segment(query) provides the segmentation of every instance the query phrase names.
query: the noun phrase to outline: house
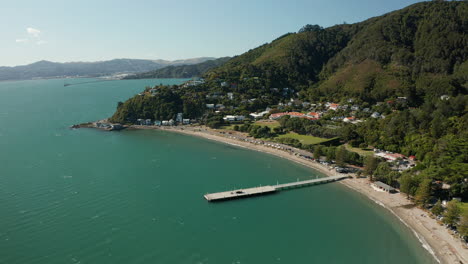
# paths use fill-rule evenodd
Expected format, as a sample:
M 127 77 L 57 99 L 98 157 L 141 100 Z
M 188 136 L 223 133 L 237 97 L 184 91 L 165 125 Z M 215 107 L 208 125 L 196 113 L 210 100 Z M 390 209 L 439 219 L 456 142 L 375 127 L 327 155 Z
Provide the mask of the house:
M 235 121 L 243 121 L 245 118 L 245 116 L 239 115 L 228 115 L 223 118 L 226 121 L 230 121 L 228 122 Z
M 315 112 L 310 112 L 306 114 L 307 117 L 319 119 L 321 117 L 321 113 Z
M 176 122 L 181 123 L 182 123 L 183 119 L 183 113 L 177 113 Z
M 311 103 L 309 102 L 302 102 L 302 106 L 305 108 L 307 108 L 311 106 Z
M 269 119 L 274 120 L 276 120 L 286 115 L 288 115 L 288 113 L 275 113 L 270 115 Z
M 229 84 L 227 82 L 223 81 L 223 83 L 222 81 L 220 85 L 222 86 L 220 87 L 228 87 Z
M 398 153 L 392 153 L 378 152 L 380 153 L 376 153 L 375 156 L 381 157 L 387 160 L 388 161 L 396 161 L 398 159 L 403 159 L 407 158 L 403 155 Z
M 163 126 L 168 126 L 169 125 L 169 121 L 165 120 L 163 120 L 162 123 Z
M 375 113 L 372 113 L 371 117 L 374 118 L 380 118 L 381 116 L 381 114 L 377 112 L 373 112 Z
M 372 183 L 373 186 L 384 191 L 389 193 L 393 193 L 396 192 L 396 189 L 386 184 L 379 181 L 375 181 L 377 182 Z
M 346 117 L 343 119 L 344 120 L 342 121 L 347 123 L 355 121 L 357 119 L 353 116 L 351 117 Z
M 269 113 L 269 110 L 265 110 L 265 111 L 258 113 L 252 113 L 249 115 L 256 119 L 259 118 L 261 118 L 265 115 Z
M 359 111 L 359 109 L 360 109 L 358 105 L 353 105 L 352 107 L 351 105 L 351 110 L 354 111 Z
M 145 121 L 145 125 L 149 126 L 153 124 L 151 119 L 146 119 Z
M 219 110 L 225 109 L 225 106 L 222 104 L 216 104 L 215 108 L 217 109 L 221 109 Z
M 234 98 L 234 94 L 232 92 L 229 92 L 228 94 L 227 92 L 227 96 L 229 100 L 233 100 Z
M 144 125 L 144 122 L 146 122 L 142 119 L 137 119 L 137 123 L 136 124 L 140 125 Z
M 367 113 L 371 111 L 370 108 L 365 108 L 364 107 L 363 112 L 365 112 Z
M 416 156 L 412 155 L 410 157 L 409 155 L 409 160 L 412 161 L 416 161 Z
M 185 126 L 186 125 L 190 124 L 190 119 L 183 119 L 182 122 Z
M 334 111 L 338 110 L 340 105 L 335 103 L 330 103 L 328 107 L 329 110 L 333 110 Z
M 210 109 L 214 109 L 215 108 L 215 104 L 206 104 L 206 108 Z
M 289 112 L 288 114 L 291 118 L 296 117 L 301 118 L 306 116 L 305 114 L 297 112 Z
M 175 122 L 173 119 L 170 119 L 168 122 L 169 125 L 172 126 L 176 123 Z
M 161 126 L 162 124 L 163 123 L 159 120 L 155 120 L 154 123 L 155 126 Z

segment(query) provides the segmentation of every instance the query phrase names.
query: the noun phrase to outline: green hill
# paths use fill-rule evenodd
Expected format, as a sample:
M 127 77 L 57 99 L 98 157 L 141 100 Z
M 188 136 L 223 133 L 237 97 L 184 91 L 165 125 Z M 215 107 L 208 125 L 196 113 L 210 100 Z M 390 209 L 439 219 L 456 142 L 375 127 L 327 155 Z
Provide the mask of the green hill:
M 190 65 L 168 66 L 163 68 L 152 71 L 130 75 L 123 79 L 139 79 L 162 78 L 190 78 L 200 76 L 209 70 L 216 67 L 220 66 L 228 61 L 230 57 L 217 58 L 219 59 L 208 60 L 204 62 Z
M 318 26 L 306 26 L 298 33 L 289 33 L 273 41 L 234 58 L 227 63 L 208 72 L 206 78 L 219 78 L 237 82 L 245 77 L 255 76 L 263 78 L 267 87 L 293 86 L 308 91 L 314 98 L 321 97 L 335 98 L 345 96 L 357 97 L 367 101 L 380 101 L 393 96 L 405 96 L 415 101 L 428 94 L 435 95 L 449 94 L 455 95 L 467 88 L 466 62 L 468 51 L 468 4 L 464 2 L 448 2 L 435 1 L 415 4 L 406 8 L 351 25 L 343 24 L 324 29 Z
M 424 2 L 352 25 L 343 24 L 327 28 L 310 25 L 305 26 L 297 33 L 288 33 L 275 40 L 235 57 L 218 67 L 213 68 L 204 74 L 204 82 L 171 87 L 147 87 L 145 92 L 119 104 L 116 113 L 109 119 L 114 122 L 135 123 L 138 118 L 160 120 L 174 118 L 178 112 L 184 113 L 184 117 L 197 119 L 202 123 L 212 127 L 223 125 L 223 115 L 230 114 L 248 115 L 252 112 L 259 112 L 270 106 L 275 111 L 310 111 L 301 102 L 317 103 L 318 111 L 325 111 L 324 117 L 315 121 L 299 118 L 281 119 L 280 126 L 273 129 L 248 123 L 237 127 L 241 131 L 248 132 L 255 137 L 269 137 L 293 132 L 303 135 L 328 138 L 335 137 L 353 147 L 380 149 L 415 157 L 419 161 L 416 166 L 401 173 L 391 170 L 387 162 L 367 160 L 363 164 L 379 164 L 366 166 L 366 174 L 395 187 L 399 187 L 401 191 L 415 196 L 417 202 L 424 206 L 434 199 L 448 200 L 460 196 L 464 202 L 468 200 L 468 92 L 468 3 L 464 1 L 432 1 Z M 363 161 L 340 148 L 328 147 L 326 152 L 293 138 L 284 143 L 314 151 L 329 158 L 359 164 Z M 322 103 L 328 102 L 357 105 L 360 110 L 350 110 L 326 111 Z M 354 124 L 341 122 L 343 116 L 354 116 L 364 122 Z M 220 114 L 207 105 L 225 107 Z M 450 184 L 450 189 L 442 189 L 436 182 Z M 379 118 L 370 118 L 372 111 L 382 114 Z

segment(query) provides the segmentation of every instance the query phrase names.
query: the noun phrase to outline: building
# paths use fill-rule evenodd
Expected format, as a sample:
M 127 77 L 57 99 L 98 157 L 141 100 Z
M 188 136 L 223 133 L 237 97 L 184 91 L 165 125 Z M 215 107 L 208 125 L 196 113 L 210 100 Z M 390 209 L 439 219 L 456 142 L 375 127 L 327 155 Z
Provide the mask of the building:
M 450 98 L 451 97 L 447 95 L 443 95 L 439 98 L 442 100 L 449 100 Z
M 288 114 L 292 119 L 293 117 L 302 118 L 306 116 L 306 115 L 302 113 L 298 112 L 289 112 Z
M 154 123 L 154 125 L 159 126 L 163 125 L 161 124 L 163 123 L 159 120 L 155 120 Z
M 232 92 L 229 92 L 228 94 L 227 92 L 227 96 L 229 100 L 233 100 L 234 98 L 234 94 Z
M 206 104 L 206 108 L 210 109 L 214 109 L 215 108 L 215 104 Z
M 351 117 L 345 117 L 343 120 L 343 122 L 349 123 L 354 121 L 357 119 L 353 116 Z
M 185 126 L 186 125 L 190 124 L 190 119 L 183 119 L 182 122 Z
M 269 111 L 267 110 L 264 111 L 259 113 L 252 113 L 249 115 L 256 119 L 261 118 L 265 115 L 269 113 Z
M 394 153 L 378 152 L 380 153 L 376 153 L 375 156 L 381 157 L 387 160 L 388 161 L 396 161 L 398 159 L 403 159 L 407 158 L 403 155 L 398 153 Z
M 386 184 L 379 181 L 377 181 L 373 183 L 373 187 L 374 186 L 379 189 L 383 190 L 389 193 L 393 193 L 396 192 L 396 189 Z
M 330 103 L 328 107 L 329 110 L 334 110 L 334 111 L 338 110 L 340 105 L 335 103 Z
M 318 119 L 321 117 L 321 113 L 315 112 L 310 112 L 305 115 L 308 117 Z
M 228 115 L 223 118 L 226 121 L 232 122 L 233 121 L 243 121 L 245 118 L 245 116 L 241 115 Z
M 177 113 L 176 122 L 181 123 L 183 122 L 183 113 Z
M 282 117 L 286 115 L 288 115 L 288 113 L 273 113 L 275 114 L 271 114 L 269 118 L 269 119 L 274 120 L 280 119 Z
M 374 118 L 380 118 L 381 116 L 381 114 L 377 112 L 373 112 L 375 113 L 372 113 L 371 117 Z
M 151 119 L 146 119 L 145 121 L 145 125 L 149 126 L 153 124 Z

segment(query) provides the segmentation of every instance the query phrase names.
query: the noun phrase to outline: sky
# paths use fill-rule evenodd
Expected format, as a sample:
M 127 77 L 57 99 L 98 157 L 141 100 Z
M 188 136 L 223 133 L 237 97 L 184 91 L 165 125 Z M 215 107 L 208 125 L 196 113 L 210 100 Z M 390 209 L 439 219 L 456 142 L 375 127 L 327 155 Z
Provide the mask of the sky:
M 355 23 L 399 9 L 420 1 L 404 0 L 235 0 L 228 1 L 220 0 L 98 0 L 0 0 L 0 66 L 24 65 L 41 60 L 46 60 L 58 62 L 107 60 L 116 58 L 159 59 L 173 60 L 200 57 L 218 57 L 239 55 L 262 44 L 269 42 L 288 32 L 296 32 L 305 24 L 316 24 L 326 27 L 344 23 Z

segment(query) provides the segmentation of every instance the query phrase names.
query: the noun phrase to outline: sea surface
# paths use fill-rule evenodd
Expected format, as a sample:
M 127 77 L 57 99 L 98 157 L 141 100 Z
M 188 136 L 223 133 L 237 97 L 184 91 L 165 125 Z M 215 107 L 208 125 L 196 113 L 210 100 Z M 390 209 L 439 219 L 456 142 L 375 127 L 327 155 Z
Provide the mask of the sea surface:
M 0 82 L 0 264 L 124 263 L 215 263 L 339 263 L 354 264 L 397 263 L 401 264 L 434 263 L 433 259 L 409 229 L 379 205 L 337 183 L 286 191 L 267 196 L 210 204 L 202 197 L 205 193 L 308 179 L 323 176 L 313 170 L 273 156 L 199 138 L 159 131 L 134 131 L 108 132 L 90 129 L 69 129 L 70 125 L 104 118 L 113 114 L 118 101 L 123 101 L 144 89 L 147 85 L 179 83 L 183 80 L 139 80 L 95 82 L 91 79 Z M 65 87 L 63 83 L 83 83 Z

